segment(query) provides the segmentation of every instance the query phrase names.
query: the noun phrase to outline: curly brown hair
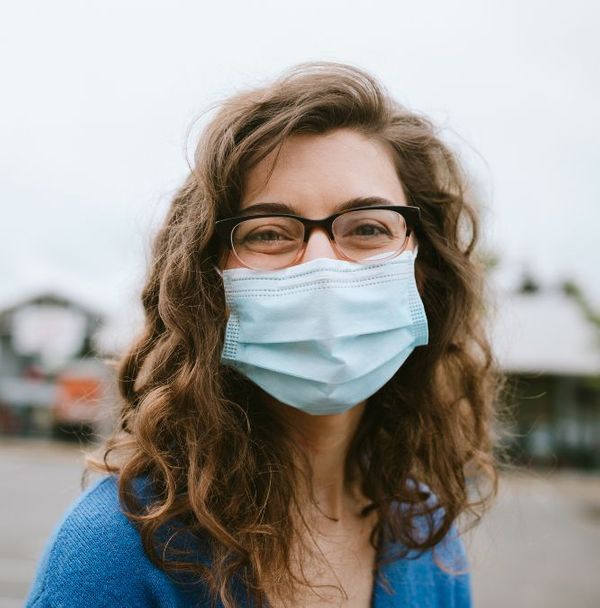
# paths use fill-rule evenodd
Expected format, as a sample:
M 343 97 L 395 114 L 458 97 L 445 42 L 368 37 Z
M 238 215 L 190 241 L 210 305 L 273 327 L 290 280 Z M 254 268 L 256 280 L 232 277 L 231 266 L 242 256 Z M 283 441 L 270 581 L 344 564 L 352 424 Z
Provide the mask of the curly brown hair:
M 479 234 L 476 208 L 468 199 L 467 181 L 455 158 L 430 121 L 395 102 L 372 76 L 352 66 L 328 62 L 298 65 L 271 84 L 227 98 L 203 132 L 189 176 L 172 201 L 168 214 L 155 240 L 150 271 L 141 297 L 146 316 L 143 333 L 122 359 L 117 376 L 123 402 L 118 427 L 101 448 L 100 455 L 88 457 L 88 468 L 118 475 L 120 501 L 127 516 L 138 526 L 147 555 L 165 572 L 191 574 L 228 608 L 234 605 L 233 583 L 238 578 L 261 606 L 265 602 L 265 589 L 275 586 L 292 589 L 300 581 L 292 572 L 292 540 L 301 535 L 297 489 L 303 478 L 297 462 L 298 450 L 283 423 L 263 406 L 256 386 L 220 362 L 227 315 L 221 279 L 215 268 L 221 247 L 214 231 L 215 221 L 237 213 L 245 173 L 294 134 L 321 134 L 345 127 L 390 145 L 409 205 L 419 206 L 422 216 L 415 273 L 429 323 L 429 345 L 415 350 L 390 381 L 370 399 L 347 456 L 346 475 L 360 480 L 362 492 L 370 503 L 362 514 L 378 513 L 370 542 L 375 546 L 385 535 L 407 550 L 425 551 L 439 544 L 463 512 L 478 518 L 497 491 L 495 407 L 502 383 L 486 336 L 484 267 L 475 249 Z M 160 534 L 172 522 L 179 522 L 177 530 L 209 543 L 211 564 L 201 563 Z M 435 496 L 437 518 L 424 535 L 409 524 L 416 512 L 434 519 L 424 486 Z M 153 495 L 149 505 L 137 500 L 132 483 L 144 475 L 152 481 Z M 473 495 L 470 487 L 484 488 Z

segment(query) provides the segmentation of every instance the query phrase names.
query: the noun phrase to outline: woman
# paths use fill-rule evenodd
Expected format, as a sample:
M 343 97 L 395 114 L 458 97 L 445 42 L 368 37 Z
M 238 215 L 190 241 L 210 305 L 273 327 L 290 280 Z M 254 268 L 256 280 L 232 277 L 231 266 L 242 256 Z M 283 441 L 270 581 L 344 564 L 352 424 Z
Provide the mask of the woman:
M 496 477 L 492 448 L 493 407 L 499 383 L 482 323 L 482 268 L 476 256 L 477 218 L 465 195 L 465 182 L 457 163 L 428 121 L 395 103 L 367 73 L 346 65 L 323 63 L 300 65 L 270 85 L 228 98 L 203 133 L 189 177 L 176 196 L 155 242 L 151 269 L 142 297 L 146 317 L 144 333 L 122 360 L 118 375 L 124 403 L 119 428 L 90 465 L 108 474 L 80 496 L 49 542 L 30 596 L 29 606 L 276 606 L 470 606 L 469 574 L 456 518 L 487 503 L 466 490 L 479 479 L 492 481 L 488 498 L 495 493 Z

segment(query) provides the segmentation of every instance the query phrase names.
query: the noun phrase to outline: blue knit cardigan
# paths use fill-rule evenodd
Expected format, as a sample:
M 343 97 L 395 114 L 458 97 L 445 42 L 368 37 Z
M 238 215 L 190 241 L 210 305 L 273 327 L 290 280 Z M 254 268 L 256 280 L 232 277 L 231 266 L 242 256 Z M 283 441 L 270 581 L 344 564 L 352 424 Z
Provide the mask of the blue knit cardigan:
M 180 608 L 207 607 L 211 605 L 207 590 L 196 585 L 192 588 L 178 583 L 150 562 L 144 551 L 139 533 L 123 513 L 119 504 L 117 479 L 107 475 L 87 488 L 67 511 L 48 540 L 26 603 L 27 608 Z M 428 551 L 413 559 L 400 559 L 382 567 L 380 572 L 388 582 L 387 590 L 380 576 L 376 576 L 371 605 L 376 608 L 407 607 L 422 608 L 471 608 L 470 576 L 463 543 L 454 530 L 435 549 L 435 561 L 433 551 Z M 253 605 L 241 589 L 237 595 L 240 607 Z

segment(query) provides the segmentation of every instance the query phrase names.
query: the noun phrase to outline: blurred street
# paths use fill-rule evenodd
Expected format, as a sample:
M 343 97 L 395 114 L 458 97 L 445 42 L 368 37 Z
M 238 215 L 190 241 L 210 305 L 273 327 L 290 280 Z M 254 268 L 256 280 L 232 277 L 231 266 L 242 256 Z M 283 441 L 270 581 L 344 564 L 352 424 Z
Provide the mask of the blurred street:
M 501 481 L 499 497 L 495 506 L 465 540 L 473 571 L 474 604 L 476 608 L 599 608 L 600 602 L 600 475 L 572 471 L 553 473 L 525 471 L 516 474 L 505 475 Z
M 600 474 L 567 473 L 525 472 L 504 476 L 498 503 L 483 522 L 466 540 L 472 564 L 475 607 L 480 608 L 505 608 L 509 606 L 528 608 L 597 608 L 600 603 Z M 79 493 L 82 464 L 81 450 L 75 445 L 35 441 L 2 439 L 0 450 L 0 608 L 21 607 L 35 571 L 36 564 L 48 536 L 64 510 Z

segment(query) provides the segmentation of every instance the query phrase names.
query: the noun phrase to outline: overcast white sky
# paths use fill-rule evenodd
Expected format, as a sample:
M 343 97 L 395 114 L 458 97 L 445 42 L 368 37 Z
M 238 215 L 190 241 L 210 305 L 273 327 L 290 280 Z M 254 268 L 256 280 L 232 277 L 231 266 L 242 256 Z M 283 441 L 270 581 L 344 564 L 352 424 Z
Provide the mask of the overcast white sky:
M 485 240 L 501 256 L 503 281 L 515 280 L 526 266 L 549 286 L 568 276 L 577 280 L 600 305 L 600 71 L 599 4 L 586 0 L 554 1 L 526 0 L 438 2 L 272 1 L 255 2 L 143 1 L 15 1 L 4 3 L 0 20 L 1 103 L 0 116 L 0 304 L 50 286 L 76 294 L 110 312 L 127 313 L 145 267 L 145 244 L 186 172 L 186 131 L 195 117 L 213 103 L 242 87 L 266 81 L 293 63 L 314 59 L 344 60 L 371 70 L 400 101 L 451 128 L 454 140 L 486 193 Z

